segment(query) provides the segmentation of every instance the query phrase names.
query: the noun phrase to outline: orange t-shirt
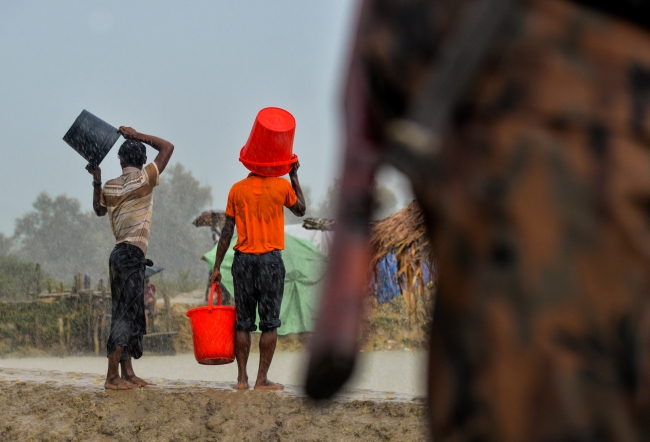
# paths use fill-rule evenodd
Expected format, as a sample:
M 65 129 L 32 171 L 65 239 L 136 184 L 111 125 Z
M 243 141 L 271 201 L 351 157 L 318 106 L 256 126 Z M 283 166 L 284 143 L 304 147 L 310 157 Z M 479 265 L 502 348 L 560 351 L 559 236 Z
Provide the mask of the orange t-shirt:
M 290 207 L 296 203 L 297 197 L 291 185 L 287 180 L 277 177 L 263 177 L 251 174 L 247 178 L 233 185 L 229 193 L 226 211 L 226 215 L 235 218 L 238 239 L 234 249 L 243 253 L 254 254 L 261 254 L 284 249 L 284 217 L 283 206 Z

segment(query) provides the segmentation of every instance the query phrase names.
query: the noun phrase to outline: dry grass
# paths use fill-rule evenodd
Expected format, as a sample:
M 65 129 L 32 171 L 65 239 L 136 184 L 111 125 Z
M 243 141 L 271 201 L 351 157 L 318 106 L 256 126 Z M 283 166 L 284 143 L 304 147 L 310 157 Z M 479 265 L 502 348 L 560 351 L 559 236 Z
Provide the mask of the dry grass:
M 416 300 L 418 309 L 421 313 L 419 322 L 414 321 L 409 318 L 404 297 L 397 297 L 386 304 L 379 304 L 375 297 L 368 297 L 365 304 L 366 314 L 363 332 L 362 348 L 366 351 L 414 351 L 427 349 L 428 340 L 428 331 L 431 324 L 430 306 L 425 297 Z
M 428 303 L 427 295 L 433 284 L 428 287 L 424 278 L 424 266 L 429 266 L 430 275 L 433 275 L 433 261 L 431 245 L 426 230 L 423 216 L 418 204 L 414 201 L 398 212 L 374 224 L 371 228 L 370 242 L 371 250 L 371 268 L 375 269 L 383 257 L 390 253 L 394 253 L 397 261 L 398 279 L 409 318 L 419 322 L 425 321 L 426 312 L 418 307 L 420 300 Z

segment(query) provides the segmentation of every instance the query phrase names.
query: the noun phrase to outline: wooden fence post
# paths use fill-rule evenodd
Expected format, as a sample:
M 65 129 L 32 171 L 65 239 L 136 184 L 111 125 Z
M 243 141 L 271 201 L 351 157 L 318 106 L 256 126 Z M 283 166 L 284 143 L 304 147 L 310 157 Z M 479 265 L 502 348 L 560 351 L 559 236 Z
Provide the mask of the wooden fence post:
M 97 316 L 98 312 L 93 312 L 94 316 L 93 327 L 93 335 L 94 351 L 96 356 L 99 356 L 99 326 L 100 320 Z
M 170 299 L 167 290 L 163 289 L 161 291 L 163 295 L 166 310 L 167 320 L 167 332 L 169 332 L 173 331 L 173 321 L 172 316 Z
M 65 342 L 64 325 L 63 318 L 59 316 L 58 320 L 59 332 L 59 340 L 61 355 L 61 357 L 64 357 L 66 352 L 65 349 Z
M 40 264 L 37 263 L 35 267 L 36 279 L 36 295 L 39 295 L 41 292 L 41 269 Z

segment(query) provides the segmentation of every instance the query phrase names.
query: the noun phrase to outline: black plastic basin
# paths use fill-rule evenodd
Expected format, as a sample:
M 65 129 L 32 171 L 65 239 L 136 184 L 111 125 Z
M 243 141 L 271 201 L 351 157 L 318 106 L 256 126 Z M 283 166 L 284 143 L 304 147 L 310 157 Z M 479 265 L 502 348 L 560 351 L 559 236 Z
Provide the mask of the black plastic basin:
M 98 166 L 106 156 L 121 135 L 119 131 L 114 127 L 84 109 L 62 139 L 88 161 L 90 167 L 94 168 Z

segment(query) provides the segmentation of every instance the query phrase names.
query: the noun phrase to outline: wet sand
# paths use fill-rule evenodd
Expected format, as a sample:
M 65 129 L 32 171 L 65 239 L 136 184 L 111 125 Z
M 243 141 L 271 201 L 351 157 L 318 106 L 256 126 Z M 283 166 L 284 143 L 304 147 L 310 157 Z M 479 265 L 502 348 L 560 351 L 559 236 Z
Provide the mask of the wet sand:
M 424 352 L 388 351 L 386 352 L 362 352 L 355 377 L 347 388 L 399 393 L 416 396 L 425 396 L 424 372 L 426 365 Z M 237 370 L 235 363 L 222 366 L 203 366 L 196 363 L 193 354 L 181 354 L 174 356 L 156 356 L 144 355 L 141 359 L 134 361 L 134 367 L 137 373 L 144 378 L 153 377 L 169 379 L 232 382 L 236 380 Z M 105 357 L 44 357 L 42 358 L 24 358 L 0 359 L 0 367 L 69 371 L 95 374 L 106 374 L 107 362 Z M 305 353 L 288 352 L 275 354 L 269 374 L 270 379 L 284 384 L 297 386 L 303 384 Z M 248 365 L 249 378 L 254 379 L 259 361 L 259 353 L 251 353 Z
M 138 441 L 207 440 L 232 441 L 324 441 L 425 440 L 424 402 L 421 398 L 353 390 L 332 403 L 317 405 L 304 398 L 299 389 L 289 387 L 284 392 L 234 391 L 226 383 L 199 381 L 170 380 L 151 378 L 154 386 L 126 391 L 108 391 L 103 389 L 103 375 L 39 370 L 0 368 L 0 440 Z

